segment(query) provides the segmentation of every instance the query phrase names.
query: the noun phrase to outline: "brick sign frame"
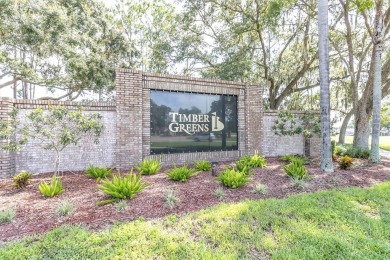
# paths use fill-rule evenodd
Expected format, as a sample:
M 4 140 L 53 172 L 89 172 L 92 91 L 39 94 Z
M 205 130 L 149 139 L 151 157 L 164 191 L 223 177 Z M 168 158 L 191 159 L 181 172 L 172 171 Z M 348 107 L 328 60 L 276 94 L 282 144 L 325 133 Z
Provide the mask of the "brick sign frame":
M 211 161 L 216 161 L 233 160 L 245 154 L 253 154 L 256 149 L 262 154 L 263 128 L 263 107 L 262 100 L 263 90 L 262 86 L 228 81 L 212 80 L 179 76 L 167 75 L 161 75 L 128 69 L 117 69 L 116 74 L 116 108 L 117 114 L 116 169 L 128 169 L 137 164 L 146 158 L 158 159 L 164 164 L 181 163 L 204 159 Z M 238 150 L 232 151 L 217 151 L 171 154 L 166 154 L 150 155 L 150 90 L 158 90 L 230 95 L 237 95 L 238 105 Z

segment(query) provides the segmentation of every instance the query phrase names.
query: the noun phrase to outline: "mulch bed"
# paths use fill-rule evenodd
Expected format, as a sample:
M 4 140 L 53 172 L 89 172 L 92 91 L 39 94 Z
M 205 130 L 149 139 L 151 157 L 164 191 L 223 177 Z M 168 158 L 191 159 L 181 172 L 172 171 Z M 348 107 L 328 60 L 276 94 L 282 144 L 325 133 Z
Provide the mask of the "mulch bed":
M 283 162 L 276 158 L 267 158 L 267 169 L 255 169 L 251 182 L 244 187 L 237 189 L 229 189 L 224 187 L 212 177 L 210 172 L 204 172 L 190 179 L 185 183 L 170 181 L 163 172 L 150 176 L 143 176 L 143 180 L 150 184 L 135 199 L 128 201 L 125 212 L 119 212 L 115 203 L 97 207 L 96 203 L 108 197 L 98 191 L 96 180 L 86 178 L 83 172 L 65 172 L 62 178 L 65 191 L 62 195 L 52 198 L 43 198 L 38 189 L 38 184 L 44 180 L 49 182 L 52 174 L 41 174 L 33 176 L 31 183 L 26 189 L 19 190 L 11 186 L 12 179 L 0 180 L 0 210 L 14 208 L 16 212 L 14 220 L 10 223 L 0 225 L 0 244 L 28 235 L 42 233 L 64 224 L 83 224 L 92 229 L 101 229 L 109 226 L 116 221 L 132 220 L 142 217 L 146 219 L 160 218 L 170 214 L 181 215 L 223 202 L 234 202 L 247 199 L 281 198 L 297 193 L 304 193 L 328 189 L 335 187 L 356 186 L 363 187 L 376 183 L 390 180 L 390 159 L 383 157 L 381 165 L 371 165 L 365 160 L 356 160 L 353 168 L 349 170 L 336 169 L 334 173 L 322 173 L 319 169 L 319 160 L 314 160 L 307 168 L 310 177 L 308 181 L 309 187 L 301 189 L 292 186 L 289 178 L 282 169 Z M 61 218 L 56 215 L 56 207 L 64 200 L 71 201 L 75 207 L 74 214 L 65 218 Z M 170 190 L 174 190 L 180 200 L 172 210 L 166 204 L 164 197 Z M 251 193 L 257 183 L 265 184 L 268 188 L 268 192 L 264 195 Z M 225 193 L 225 197 L 220 200 L 214 195 L 214 191 L 221 187 Z M 234 165 L 233 161 L 218 164 L 217 172 L 221 171 L 226 165 Z

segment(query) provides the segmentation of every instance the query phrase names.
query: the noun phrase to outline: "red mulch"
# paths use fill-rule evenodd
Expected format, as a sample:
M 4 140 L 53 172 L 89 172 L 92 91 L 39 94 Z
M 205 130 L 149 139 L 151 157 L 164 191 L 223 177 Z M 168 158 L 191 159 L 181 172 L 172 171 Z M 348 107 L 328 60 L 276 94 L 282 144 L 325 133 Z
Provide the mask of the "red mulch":
M 134 199 L 127 202 L 126 212 L 119 212 L 115 204 L 111 204 L 97 207 L 96 203 L 108 197 L 98 191 L 96 180 L 89 179 L 81 172 L 70 172 L 64 173 L 62 178 L 65 191 L 62 195 L 52 198 L 44 198 L 40 193 L 37 187 L 42 180 L 50 181 L 51 174 L 42 174 L 33 176 L 31 183 L 26 189 L 19 190 L 11 186 L 12 179 L 0 180 L 0 210 L 13 208 L 17 211 L 14 220 L 10 223 L 0 225 L 0 241 L 8 241 L 28 235 L 42 233 L 64 224 L 72 224 L 81 223 L 92 229 L 98 229 L 106 227 L 116 221 L 132 220 L 142 217 L 146 219 L 160 218 L 170 214 L 176 214 L 181 215 L 223 202 L 230 202 L 248 199 L 281 198 L 292 194 L 310 192 L 338 187 L 353 186 L 365 187 L 376 183 L 390 180 L 390 159 L 384 158 L 381 165 L 369 165 L 366 160 L 357 160 L 353 169 L 349 170 L 342 170 L 336 169 L 334 173 L 322 173 L 319 169 L 318 160 L 307 167 L 310 178 L 309 187 L 301 189 L 292 186 L 290 180 L 281 167 L 283 162 L 276 158 L 267 158 L 267 169 L 256 169 L 252 177 L 252 181 L 244 187 L 237 189 L 229 189 L 224 187 L 212 177 L 210 172 L 205 172 L 193 177 L 186 183 L 170 181 L 163 172 L 150 176 L 143 176 L 143 180 L 150 184 Z M 71 201 L 75 206 L 74 214 L 65 218 L 61 218 L 56 215 L 56 208 L 58 204 L 65 200 Z M 180 200 L 174 208 L 170 209 L 164 201 L 164 194 L 173 189 Z M 267 185 L 268 191 L 266 195 L 255 194 L 251 192 L 258 182 Z M 223 188 L 225 196 L 221 201 L 213 193 L 218 188 Z M 218 164 L 217 173 L 227 165 L 234 163 L 227 162 Z

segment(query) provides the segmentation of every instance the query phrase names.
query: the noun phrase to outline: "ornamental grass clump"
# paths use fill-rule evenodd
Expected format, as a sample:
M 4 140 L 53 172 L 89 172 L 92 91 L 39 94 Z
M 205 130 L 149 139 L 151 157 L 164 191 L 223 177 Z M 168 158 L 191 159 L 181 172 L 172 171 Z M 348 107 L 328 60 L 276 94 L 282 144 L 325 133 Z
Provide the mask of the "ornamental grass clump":
M 12 221 L 15 215 L 15 210 L 13 209 L 6 209 L 1 211 L 0 212 L 0 224 L 2 224 L 7 223 Z
M 169 178 L 170 179 L 176 181 L 186 182 L 189 178 L 195 175 L 195 169 L 191 169 L 186 166 L 188 165 L 184 165 L 181 167 L 177 168 L 175 164 L 174 167 L 174 168 L 168 171 L 167 174 Z
M 176 196 L 175 191 L 172 190 L 170 191 L 164 195 L 165 202 L 167 206 L 171 209 L 173 209 L 178 202 L 179 202 L 179 198 Z
M 46 197 L 54 197 L 54 196 L 62 194 L 64 191 L 62 184 L 62 181 L 59 177 L 53 176 L 51 180 L 50 184 L 49 184 L 44 181 L 40 183 L 38 187 L 42 195 L 43 195 Z
M 90 163 L 88 168 L 85 170 L 85 174 L 90 178 L 96 179 L 98 180 L 110 177 L 114 168 L 107 169 L 106 167 L 99 167 L 95 166 L 91 163 Z
M 62 217 L 66 217 L 72 215 L 74 211 L 74 204 L 71 202 L 67 200 L 63 201 L 57 206 L 56 211 L 57 216 Z
M 259 183 L 258 182 L 252 191 L 252 193 L 261 194 L 266 194 L 268 190 L 268 187 L 266 185 Z
M 206 160 L 200 160 L 202 161 L 194 162 L 194 168 L 198 171 L 210 171 L 212 168 L 212 164 Z
M 161 165 L 160 161 L 156 159 L 157 160 L 150 159 L 146 159 L 142 161 L 140 165 L 136 166 L 135 167 L 136 170 L 143 175 L 151 175 L 156 173 L 161 169 Z
M 216 179 L 220 181 L 224 186 L 235 189 L 245 185 L 245 184 L 249 182 L 249 175 L 244 172 L 237 170 L 233 168 L 225 168 Z
M 352 158 L 347 155 L 340 157 L 339 164 L 339 168 L 345 170 L 349 169 L 352 166 L 353 162 L 353 158 Z
M 141 192 L 148 184 L 141 181 L 141 175 L 133 174 L 132 170 L 129 174 L 122 176 L 120 173 L 114 174 L 112 180 L 107 179 L 101 181 L 101 185 L 98 185 L 99 190 L 108 195 L 112 197 L 111 199 L 101 201 L 96 204 L 103 205 L 125 199 L 131 199 L 135 198 L 137 194 Z
M 222 188 L 219 188 L 214 191 L 214 195 L 219 199 L 221 200 L 222 199 L 225 197 L 225 193 Z
M 283 166 L 284 171 L 288 174 L 287 175 L 293 179 L 301 180 L 307 177 L 307 171 L 304 165 L 303 160 L 292 160 L 290 164 Z
M 25 188 L 29 183 L 30 185 L 30 180 L 32 176 L 33 175 L 23 170 L 18 174 L 13 177 L 13 181 L 12 185 L 20 189 Z

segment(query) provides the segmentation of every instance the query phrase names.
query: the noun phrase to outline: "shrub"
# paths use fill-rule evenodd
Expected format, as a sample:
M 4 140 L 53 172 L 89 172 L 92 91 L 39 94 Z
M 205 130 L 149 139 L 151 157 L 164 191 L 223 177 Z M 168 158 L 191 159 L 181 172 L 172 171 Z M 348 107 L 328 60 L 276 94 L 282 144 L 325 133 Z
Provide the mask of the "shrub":
M 370 154 L 370 150 L 368 149 L 357 147 L 352 146 L 348 147 L 345 153 L 345 155 L 355 158 L 361 158 L 365 159 L 369 158 Z
M 225 194 L 222 188 L 219 188 L 214 191 L 214 195 L 219 199 L 223 199 L 225 195 Z
M 339 164 L 339 168 L 345 170 L 349 168 L 350 168 L 353 163 L 353 159 L 347 155 L 340 157 Z
M 108 169 L 105 167 L 100 167 L 94 166 L 91 162 L 85 172 L 85 173 L 88 177 L 99 180 L 102 179 L 109 177 L 112 175 L 113 168 Z
M 256 185 L 252 191 L 252 193 L 262 194 L 266 194 L 268 189 L 266 185 L 260 183 L 256 184 Z
M 280 157 L 281 160 L 287 162 L 289 162 L 290 163 L 295 157 L 296 159 L 295 155 L 284 155 Z
M 307 172 L 305 167 L 302 162 L 302 161 L 297 160 L 293 160 L 290 164 L 283 166 L 284 171 L 288 174 L 287 175 L 294 179 L 296 179 L 300 180 L 306 177 L 307 176 Z
M 105 200 L 98 202 L 98 205 L 103 205 L 125 199 L 132 199 L 145 188 L 149 184 L 141 182 L 141 176 L 136 174 L 131 171 L 128 175 L 121 176 L 120 172 L 113 175 L 113 180 L 105 179 L 107 180 L 102 180 L 101 185 L 98 185 L 99 190 L 108 195 L 112 197 L 112 199 Z
M 41 193 L 42 194 L 46 197 L 54 197 L 54 196 L 62 194 L 64 191 L 63 186 L 62 188 L 62 183 L 61 179 L 55 176 L 53 176 L 50 184 L 48 184 L 44 181 L 40 183 L 38 187 Z
M 174 208 L 176 204 L 179 200 L 176 195 L 174 191 L 172 190 L 170 191 L 166 194 L 165 194 L 164 198 L 167 205 L 170 209 L 173 209 Z
M 135 169 L 140 173 L 144 175 L 151 175 L 157 173 L 161 168 L 161 164 L 159 160 L 146 159 L 142 161 L 140 165 L 136 166 Z
M 74 211 L 74 206 L 72 202 L 65 200 L 67 201 L 63 201 L 57 206 L 56 211 L 57 215 L 60 217 L 65 217 L 71 215 Z
M 15 210 L 13 209 L 8 209 L 0 211 L 0 224 L 5 224 L 3 223 L 11 222 L 15 215 Z
M 247 155 L 240 158 L 236 163 L 237 169 L 240 171 L 245 172 L 248 174 L 250 169 L 258 168 L 265 168 L 266 166 L 266 161 L 264 157 L 260 156 L 259 157 L 258 151 L 255 151 L 254 155 L 252 156 Z
M 30 182 L 30 180 L 32 176 L 33 175 L 25 171 L 21 171 L 21 172 L 13 177 L 13 181 L 12 185 L 16 187 L 21 189 L 27 186 Z
M 264 157 L 260 156 L 259 155 L 257 150 L 256 150 L 251 158 L 250 162 L 251 164 L 251 168 L 265 168 L 266 166 L 266 161 Z
M 351 145 L 346 144 L 343 146 L 336 146 L 335 150 L 335 154 L 341 156 L 348 155 L 349 157 L 356 158 L 361 158 L 365 159 L 369 158 L 370 154 L 370 150 L 368 149 L 357 147 L 355 147 Z
M 331 142 L 331 150 L 333 156 L 335 154 L 336 142 L 337 141 L 333 140 Z
M 286 155 L 281 157 L 282 160 L 290 163 L 295 162 L 298 164 L 303 165 L 306 163 L 306 158 L 300 156 L 290 155 Z
M 342 146 L 336 146 L 335 149 L 335 154 L 339 156 L 340 156 L 344 155 L 347 149 Z
M 224 185 L 231 188 L 238 188 L 245 185 L 249 180 L 249 175 L 244 172 L 231 168 L 225 168 L 216 179 L 217 180 L 218 180 Z
M 194 162 L 194 168 L 198 171 L 208 171 L 212 169 L 212 164 L 206 160 L 200 160 L 202 161 Z
M 174 168 L 168 171 L 167 174 L 170 179 L 176 181 L 180 181 L 185 182 L 191 177 L 195 175 L 195 171 L 194 169 L 190 169 L 185 165 L 181 167 L 177 168 L 175 164 L 174 167 Z
M 246 174 L 247 176 L 248 174 L 249 176 L 251 168 L 249 167 L 250 163 L 248 163 L 248 159 L 246 159 L 251 157 L 242 157 L 241 159 L 236 162 L 236 166 L 237 170 Z

